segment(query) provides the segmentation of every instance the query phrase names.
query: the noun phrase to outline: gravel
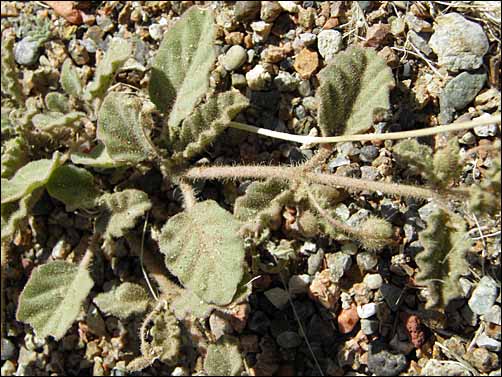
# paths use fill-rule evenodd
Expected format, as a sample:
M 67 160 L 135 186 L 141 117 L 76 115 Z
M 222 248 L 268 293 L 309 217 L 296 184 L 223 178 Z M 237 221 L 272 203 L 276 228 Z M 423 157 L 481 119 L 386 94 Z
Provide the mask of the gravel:
M 468 302 L 470 309 L 476 314 L 480 315 L 488 313 L 491 309 L 497 297 L 498 293 L 498 284 L 494 279 L 489 276 L 485 276 L 480 279 L 478 286 L 474 290 L 471 297 Z
M 370 372 L 375 374 L 378 376 L 396 376 L 407 368 L 407 361 L 405 356 L 401 354 L 396 354 L 389 352 L 381 342 L 373 342 L 369 344 L 368 355 L 368 368 Z
M 15 60 L 18 64 L 27 66 L 31 66 L 37 63 L 40 56 L 40 47 L 38 42 L 33 40 L 31 37 L 25 37 L 15 45 L 14 50 L 14 56 Z
M 334 58 L 335 54 L 339 52 L 342 48 L 342 35 L 339 31 L 333 30 L 323 30 L 318 34 L 317 39 L 317 44 L 319 52 L 324 59 L 328 61 Z

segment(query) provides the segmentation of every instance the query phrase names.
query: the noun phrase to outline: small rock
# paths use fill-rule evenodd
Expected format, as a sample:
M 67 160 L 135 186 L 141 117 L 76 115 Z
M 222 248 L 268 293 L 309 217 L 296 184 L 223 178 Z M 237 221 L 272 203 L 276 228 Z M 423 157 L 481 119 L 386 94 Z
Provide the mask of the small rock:
M 311 95 L 312 93 L 312 89 L 309 80 L 301 80 L 298 85 L 298 93 L 303 97 L 307 97 Z M 305 106 L 305 99 L 303 102 Z
M 432 50 L 425 39 L 414 31 L 410 30 L 407 35 L 408 39 L 408 40 L 411 44 L 417 48 L 427 56 L 429 56 L 432 52 Z
M 295 70 L 299 73 L 302 79 L 309 79 L 311 76 L 317 69 L 319 65 L 319 58 L 317 52 L 308 50 L 309 49 L 304 48 L 297 54 L 295 59 L 294 66 Z
M 258 91 L 266 89 L 267 83 L 271 81 L 271 74 L 266 71 L 262 65 L 256 65 L 255 67 L 246 73 L 246 79 L 248 87 L 252 90 Z
M 476 343 L 479 347 L 483 347 L 490 351 L 492 351 L 496 352 L 500 351 L 501 346 L 501 342 L 498 341 L 488 336 L 484 333 L 481 333 L 476 339 Z
M 152 39 L 157 40 L 157 41 L 162 39 L 164 32 L 164 26 L 156 23 L 152 24 L 147 28 Z
M 264 22 L 265 21 L 259 21 L 255 22 L 253 22 L 250 26 L 253 31 L 253 36 L 252 38 L 254 43 L 257 44 L 264 42 L 268 37 L 272 28 L 272 24 Z
M 441 110 L 442 113 L 447 112 L 451 109 L 458 110 L 464 109 L 468 104 L 472 102 L 484 85 L 486 80 L 486 74 L 471 74 L 467 72 L 463 72 L 450 81 L 445 87 L 439 97 Z
M 282 11 L 282 8 L 277 1 L 262 1 L 261 4 L 261 11 L 260 16 L 262 20 L 266 22 L 271 23 L 279 16 Z
M 482 26 L 477 23 L 465 19 L 462 15 L 453 12 L 436 18 L 436 24 L 434 28 L 434 33 L 431 37 L 429 44 L 438 56 L 438 64 L 452 71 L 476 69 L 480 67 L 483 61 L 483 57 L 488 51 L 489 46 L 487 37 L 483 30 Z
M 359 318 L 357 308 L 353 303 L 349 309 L 343 309 L 337 317 L 338 329 L 340 333 L 345 334 L 349 333 L 352 331 L 359 321 Z
M 439 208 L 437 204 L 431 201 L 427 204 L 421 207 L 418 211 L 420 218 L 426 222 L 427 222 L 431 214 L 437 210 Z
M 1 341 L 1 355 L 0 359 L 3 361 L 10 360 L 15 360 L 17 359 L 18 351 L 16 347 L 12 341 L 10 339 L 6 338 L 2 338 Z
M 304 255 L 310 255 L 316 252 L 317 250 L 317 246 L 316 244 L 312 242 L 306 241 L 300 248 L 300 253 Z
M 69 45 L 68 49 L 72 58 L 76 65 L 86 65 L 89 61 L 90 59 L 89 54 L 85 47 L 81 42 L 82 41 L 78 40 L 72 39 L 69 44 Z
M 40 46 L 38 42 L 33 40 L 29 35 L 20 41 L 15 44 L 14 51 L 14 57 L 16 62 L 21 65 L 31 66 L 37 63 L 40 55 Z
M 334 172 L 336 168 L 341 167 L 339 166 L 349 165 L 351 161 L 346 157 L 341 155 L 337 155 L 337 157 L 329 161 L 327 166 L 330 172 Z
M 407 368 L 407 361 L 405 356 L 401 354 L 394 354 L 385 349 L 384 343 L 379 342 L 373 342 L 369 344 L 368 355 L 368 370 L 378 376 L 396 376 Z
M 247 53 L 243 46 L 235 45 L 230 48 L 222 58 L 221 62 L 224 68 L 228 71 L 232 71 L 236 70 L 242 66 L 246 62 L 247 58 Z
M 338 252 L 333 254 L 329 254 L 326 259 L 327 259 L 327 263 L 330 273 L 330 277 L 333 282 L 338 282 L 342 277 L 350 268 L 352 264 L 352 260 L 350 256 L 342 252 Z
M 186 376 L 190 374 L 189 370 L 185 367 L 178 366 L 174 368 L 170 375 L 173 376 Z M 122 375 L 124 375 L 124 376 L 128 375 L 127 373 Z
M 262 51 L 261 56 L 262 61 L 268 63 L 277 63 L 284 59 L 287 55 L 288 51 L 288 49 L 281 47 L 273 46 L 269 46 L 264 50 Z
M 297 4 L 293 1 L 278 1 L 278 2 L 280 5 L 286 12 L 291 13 L 297 13 L 299 10 L 299 8 Z
M 412 12 L 407 12 L 404 19 L 409 28 L 418 33 L 419 32 L 431 32 L 432 30 L 432 25 L 428 22 L 419 18 L 411 13 Z
M 359 268 L 363 271 L 368 271 L 372 270 L 376 267 L 378 263 L 378 259 L 375 253 L 365 251 L 365 252 L 358 253 L 356 257 L 356 261 Z
M 376 314 L 376 304 L 374 303 L 370 303 L 357 307 L 357 312 L 360 318 L 366 319 Z
M 470 309 L 476 314 L 481 315 L 489 312 L 495 302 L 496 298 L 498 294 L 498 287 L 497 283 L 494 279 L 489 276 L 485 276 L 480 279 L 478 286 L 474 290 L 471 297 L 468 302 Z
M 361 160 L 365 162 L 370 162 L 374 160 L 379 155 L 379 151 L 378 148 L 372 145 L 365 145 L 360 149 L 360 153 L 359 155 Z
M 266 297 L 276 308 L 280 310 L 284 308 L 288 303 L 289 299 L 288 293 L 283 289 L 277 287 L 269 290 L 264 293 Z
M 391 33 L 395 36 L 397 36 L 401 34 L 404 34 L 405 30 L 405 21 L 403 18 L 399 17 L 394 19 L 390 22 L 390 29 Z
M 217 340 L 226 334 L 231 334 L 233 330 L 228 320 L 217 314 L 217 313 L 213 312 L 210 317 L 209 320 L 209 324 L 211 331 L 215 338 Z
M 302 343 L 302 339 L 300 335 L 296 332 L 290 331 L 285 331 L 278 335 L 276 339 L 278 345 L 283 348 L 288 349 L 299 347 Z
M 310 276 L 314 275 L 320 268 L 321 267 L 324 256 L 324 251 L 320 248 L 316 253 L 308 257 L 308 269 L 307 271 Z
M 367 286 L 369 289 L 374 290 L 378 289 L 382 286 L 383 282 L 383 280 L 380 274 L 366 274 L 364 278 L 364 282 Z
M 391 35 L 390 30 L 390 25 L 386 24 L 375 24 L 368 28 L 366 36 L 366 40 L 364 42 L 364 46 L 369 47 L 378 47 L 387 43 L 390 35 Z
M 376 167 L 372 166 L 362 166 L 360 167 L 361 175 L 361 179 L 372 181 L 376 181 L 377 180 L 381 177 L 380 173 Z
M 422 369 L 421 374 L 424 376 L 472 376 L 471 372 L 461 364 L 455 361 L 441 361 L 433 359 L 429 359 L 425 365 Z
M 501 324 L 502 326 L 501 311 L 501 307 L 498 305 L 493 305 L 483 316 L 483 320 L 487 322 L 496 324 L 500 326 Z
M 294 76 L 290 73 L 283 71 L 279 71 L 278 75 L 273 80 L 275 85 L 280 92 L 293 92 L 297 88 L 299 80 Z
M 289 280 L 288 286 L 290 295 L 296 295 L 305 293 L 308 291 L 308 287 L 311 281 L 311 280 L 310 276 L 306 274 L 301 274 L 303 275 L 293 275 Z
M 485 125 L 483 126 L 479 126 L 474 128 L 474 132 L 477 136 L 481 137 L 485 137 L 496 136 L 498 131 L 498 126 L 494 123 L 492 124 Z M 490 114 L 485 113 L 479 117 L 472 119 L 474 120 L 486 118 L 491 118 Z
M 232 86 L 233 87 L 238 89 L 242 89 L 246 87 L 247 83 L 245 75 L 241 74 L 232 74 L 231 78 Z
M 333 309 L 336 303 L 340 297 L 340 289 L 339 285 L 332 283 L 329 270 L 326 269 L 316 274 L 312 282 L 309 287 L 308 294 L 311 299 L 317 301 L 322 304 L 325 308 L 329 309 Z
M 336 215 L 340 217 L 340 219 L 344 220 L 345 221 L 349 219 L 350 215 L 350 211 L 348 207 L 343 203 L 340 203 L 335 207 L 335 211 Z M 346 254 L 353 255 L 346 252 L 345 251 Z M 356 248 L 356 252 L 357 254 L 357 250 Z
M 398 299 L 400 298 L 401 294 L 401 289 L 393 285 L 389 284 L 383 284 L 380 289 L 380 291 L 385 301 L 392 311 L 394 311 L 397 309 Z
M 336 54 L 342 49 L 342 35 L 339 31 L 333 30 L 323 30 L 318 34 L 317 39 L 318 50 L 322 57 L 327 61 L 333 59 Z
M 484 348 L 477 348 L 473 350 L 475 351 L 470 352 L 465 355 L 466 360 L 470 362 L 475 368 L 484 373 L 488 373 L 496 368 L 498 363 L 498 356 L 494 353 L 490 352 Z
M 379 321 L 377 320 L 361 319 L 361 329 L 364 334 L 369 336 L 377 333 L 379 329 Z
M 235 5 L 234 11 L 234 15 L 237 21 L 242 22 L 246 22 L 254 20 L 260 13 L 261 6 L 260 1 L 238 1 Z
M 416 348 L 420 348 L 425 342 L 425 334 L 419 317 L 415 315 L 410 315 L 406 313 L 401 313 L 401 318 L 403 321 L 405 326 L 406 332 L 411 342 Z
M 299 35 L 298 38 L 300 39 L 302 47 L 312 45 L 317 39 L 317 35 L 312 33 L 307 32 Z
M 18 375 L 22 375 L 24 373 L 16 373 L 16 365 L 10 360 L 8 360 L 4 362 L 1 368 L 0 373 L 1 376 L 12 376 L 16 374 Z
M 316 13 L 315 9 L 311 8 L 303 9 L 302 7 L 299 12 L 298 19 L 298 24 L 307 30 L 307 29 L 311 29 L 314 25 L 315 23 Z
M 472 145 L 476 142 L 476 138 L 475 136 L 472 132 L 468 131 L 459 139 L 459 143 L 467 145 Z M 480 127 L 485 127 L 483 126 L 482 126 Z

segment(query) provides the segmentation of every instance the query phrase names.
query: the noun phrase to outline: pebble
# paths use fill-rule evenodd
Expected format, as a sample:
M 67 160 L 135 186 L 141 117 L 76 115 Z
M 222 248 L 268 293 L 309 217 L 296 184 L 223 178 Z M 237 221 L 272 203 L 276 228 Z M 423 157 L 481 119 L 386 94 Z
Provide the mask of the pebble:
M 318 50 L 321 56 L 327 61 L 331 60 L 343 47 L 342 43 L 342 35 L 339 31 L 333 30 L 323 30 L 318 34 L 317 38 L 317 42 Z
M 298 93 L 303 97 L 307 97 L 311 95 L 312 93 L 312 89 L 309 80 L 301 80 L 298 85 Z M 303 101 L 303 102 L 305 106 L 305 98 Z
M 367 286 L 369 289 L 374 290 L 378 289 L 382 286 L 383 282 L 382 276 L 379 274 L 366 274 L 363 281 Z
M 306 241 L 300 248 L 300 253 L 304 255 L 310 255 L 316 252 L 317 248 L 317 246 L 315 243 L 308 241 Z
M 368 28 L 366 35 L 366 39 L 364 42 L 364 46 L 369 47 L 378 47 L 387 43 L 388 39 L 391 34 L 390 29 L 390 24 L 375 24 Z
M 410 12 L 409 12 L 405 15 L 404 19 L 409 28 L 418 33 L 419 32 L 431 32 L 432 30 L 432 25 L 428 22 L 419 18 Z
M 485 333 L 481 333 L 476 339 L 476 343 L 479 347 L 483 347 L 490 351 L 498 352 L 501 348 L 501 342 L 498 341 L 488 336 Z
M 315 9 L 311 8 L 300 8 L 300 9 L 298 17 L 298 24 L 304 28 L 305 29 L 310 29 L 314 26 L 316 17 L 316 13 Z
M 281 14 L 282 10 L 282 8 L 277 1 L 262 1 L 261 4 L 261 11 L 260 16 L 263 21 L 271 23 Z
M 405 21 L 403 18 L 399 17 L 395 18 L 390 21 L 390 29 L 391 33 L 395 36 L 402 34 L 405 32 Z
M 74 40 L 72 39 L 69 44 L 69 45 L 68 49 L 73 60 L 76 65 L 86 65 L 89 61 L 90 59 L 89 54 L 85 47 L 81 42 L 80 40 Z
M 359 317 L 357 313 L 357 309 L 355 304 L 353 304 L 347 309 L 343 309 L 337 317 L 338 329 L 341 334 L 346 334 L 351 332 L 355 327 L 359 321 Z
M 395 311 L 397 308 L 398 300 L 401 294 L 401 289 L 393 285 L 389 284 L 383 284 L 380 289 L 380 292 L 383 297 L 385 301 L 392 311 Z
M 1 368 L 1 375 L 4 376 L 10 376 L 15 375 L 16 371 L 16 366 L 12 361 L 8 360 L 4 362 Z M 21 374 L 16 374 L 19 375 Z
M 236 20 L 240 22 L 244 22 L 251 21 L 257 17 L 260 12 L 261 6 L 260 1 L 239 1 L 235 3 L 234 11 L 234 15 Z
M 421 207 L 418 211 L 420 218 L 426 222 L 427 222 L 430 216 L 433 212 L 437 211 L 439 207 L 438 206 L 437 204 L 433 202 L 429 202 L 429 203 Z
M 467 145 L 472 145 L 476 142 L 476 138 L 475 136 L 472 132 L 468 131 L 459 139 L 459 143 Z M 482 126 L 480 127 L 485 127 L 483 126 Z
M 453 12 L 436 18 L 436 24 L 434 28 L 434 32 L 430 39 L 429 44 L 438 57 L 438 63 L 440 67 L 445 67 L 449 70 L 454 71 L 476 69 L 480 67 L 483 61 L 483 57 L 488 51 L 489 45 L 487 37 L 483 30 L 482 26 L 477 23 L 468 20 L 458 13 Z
M 34 41 L 31 37 L 27 36 L 20 41 L 15 44 L 14 51 L 14 57 L 16 62 L 21 65 L 31 66 L 37 63 L 40 55 L 40 47 L 38 42 Z
M 274 84 L 280 92 L 292 92 L 296 90 L 298 86 L 299 80 L 295 76 L 290 73 L 283 71 L 279 71 L 278 75 L 273 80 Z
M 264 42 L 268 37 L 272 28 L 272 24 L 264 22 L 265 21 L 259 21 L 255 22 L 253 22 L 250 26 L 253 31 L 253 36 L 252 38 L 254 43 L 258 44 Z
M 417 48 L 427 56 L 428 56 L 432 53 L 432 49 L 431 48 L 427 42 L 423 37 L 412 30 L 410 30 L 407 35 L 408 41 L 414 46 Z
M 278 345 L 283 348 L 288 349 L 299 347 L 302 343 L 302 339 L 300 335 L 296 332 L 290 331 L 285 331 L 278 335 L 276 339 Z
M 475 351 L 470 352 L 465 355 L 465 359 L 472 364 L 475 368 L 484 373 L 488 373 L 496 368 L 498 363 L 498 358 L 496 354 L 491 352 L 484 348 L 477 348 L 473 350 Z
M 297 54 L 294 62 L 294 66 L 295 70 L 299 73 L 302 79 L 309 79 L 312 75 L 317 69 L 319 65 L 319 58 L 317 52 L 308 50 L 306 47 Z
M 373 342 L 369 344 L 368 353 L 368 370 L 378 376 L 396 376 L 407 368 L 407 361 L 405 356 L 401 354 L 394 354 L 384 348 L 383 342 Z
M 151 24 L 148 28 L 149 33 L 152 39 L 157 40 L 157 41 L 162 39 L 164 32 L 164 26 L 156 23 L 153 24 Z
M 231 79 L 232 85 L 233 87 L 238 89 L 242 89 L 246 87 L 247 83 L 245 75 L 241 74 L 232 74 Z
M 471 103 L 483 87 L 486 81 L 486 74 L 473 74 L 466 72 L 462 72 L 447 84 L 439 96 L 440 102 L 441 112 L 448 111 L 448 109 L 461 110 L 465 108 L 470 103 Z
M 365 252 L 358 253 L 356 257 L 356 261 L 359 268 L 363 271 L 369 271 L 373 269 L 377 266 L 378 262 L 378 258 L 375 254 L 375 253 L 364 251 Z
M 213 312 L 210 317 L 209 320 L 209 324 L 211 331 L 215 338 L 217 340 L 226 334 L 229 334 L 233 332 L 232 326 L 230 325 L 229 321 L 217 314 L 218 313 Z
M 2 338 L 1 341 L 1 348 L 0 352 L 1 358 L 0 358 L 2 361 L 11 360 L 16 360 L 18 352 L 17 348 L 11 340 L 7 338 Z
M 378 148 L 372 145 L 365 145 L 360 149 L 360 153 L 359 155 L 361 160 L 365 162 L 370 162 L 374 160 L 379 155 L 379 151 Z
M 487 322 L 496 324 L 497 325 L 502 325 L 501 311 L 501 307 L 498 305 L 493 305 L 483 316 L 483 320 Z
M 269 290 L 264 293 L 266 297 L 276 308 L 280 310 L 282 309 L 288 304 L 289 298 L 288 294 L 284 289 L 276 287 Z
M 189 371 L 186 367 L 177 366 L 171 373 L 171 376 L 185 376 L 189 375 L 190 372 Z M 128 374 L 123 374 L 126 375 Z
M 357 312 L 360 318 L 366 319 L 376 314 L 376 304 L 374 303 L 370 303 L 357 307 Z
M 317 35 L 309 32 L 307 32 L 299 35 L 298 38 L 302 47 L 307 46 L 313 45 L 316 41 L 317 39 Z
M 335 169 L 341 166 L 348 165 L 350 164 L 350 159 L 342 155 L 338 155 L 337 157 L 329 161 L 327 166 L 330 172 L 332 173 L 336 170 Z
M 494 304 L 498 294 L 498 287 L 497 283 L 494 279 L 489 276 L 485 276 L 480 279 L 478 286 L 474 290 L 471 297 L 468 302 L 470 309 L 476 314 L 480 315 L 488 313 Z
M 369 336 L 377 333 L 379 329 L 379 321 L 377 320 L 361 319 L 360 324 L 361 322 L 361 329 L 364 334 Z
M 295 1 L 278 1 L 279 4 L 286 12 L 291 13 L 297 13 L 299 10 L 299 8 Z
M 247 58 L 247 52 L 242 46 L 238 45 L 233 45 L 235 46 L 230 47 L 223 57 L 221 58 L 221 62 L 224 68 L 228 71 L 232 71 L 236 70 L 242 66 L 246 62 Z
M 471 372 L 467 369 L 461 364 L 455 361 L 442 361 L 434 359 L 429 359 L 426 363 L 424 367 L 422 368 L 421 375 L 426 376 L 472 376 Z
M 350 216 L 350 211 L 348 207 L 343 203 L 339 203 L 335 208 L 335 212 L 338 217 L 342 220 L 347 221 Z
M 271 74 L 266 71 L 262 65 L 258 64 L 252 69 L 246 73 L 246 79 L 248 87 L 252 90 L 258 91 L 265 90 L 268 84 L 271 80 Z
M 308 287 L 311 281 L 311 277 L 310 276 L 306 274 L 301 274 L 303 275 L 293 275 L 289 280 L 288 286 L 289 292 L 292 295 L 296 295 L 300 294 L 307 293 L 308 289 Z
M 314 254 L 309 256 L 307 261 L 308 267 L 307 271 L 310 276 L 313 276 L 320 268 L 322 264 L 324 256 L 324 250 L 320 249 Z
M 338 282 L 346 272 L 351 268 L 352 262 L 351 256 L 341 252 L 335 252 L 337 253 L 327 255 L 327 263 L 330 273 L 330 277 L 333 282 Z
M 485 137 L 496 136 L 498 131 L 498 126 L 494 123 L 492 124 L 485 125 L 483 126 L 479 126 L 474 128 L 474 132 L 477 136 L 481 137 Z M 480 117 L 474 118 L 472 119 L 475 120 L 486 118 L 491 118 L 491 114 L 486 113 L 484 115 L 483 113 Z
M 372 181 L 378 180 L 381 176 L 381 175 L 377 168 L 373 166 L 362 166 L 360 167 L 361 175 L 361 179 Z

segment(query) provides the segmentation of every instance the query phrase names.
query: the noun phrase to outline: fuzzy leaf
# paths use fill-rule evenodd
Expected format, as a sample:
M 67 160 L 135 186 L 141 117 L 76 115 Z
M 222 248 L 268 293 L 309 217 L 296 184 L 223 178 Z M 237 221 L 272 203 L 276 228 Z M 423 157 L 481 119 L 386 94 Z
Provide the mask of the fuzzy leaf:
M 144 215 L 146 211 L 150 210 L 151 204 L 147 194 L 139 190 L 133 189 L 129 189 L 111 194 L 104 194 L 98 201 L 104 212 L 96 219 L 96 231 L 103 234 L 104 238 L 116 237 L 114 238 L 122 237 L 126 231 L 134 227 L 138 218 Z
M 469 209 L 478 216 L 495 215 L 501 211 L 501 204 L 500 200 L 501 194 L 501 164 L 500 153 L 492 161 L 492 166 L 487 170 L 484 178 L 479 185 L 473 185 L 470 189 L 470 196 L 468 204 Z
M 132 53 L 131 43 L 123 39 L 117 38 L 111 41 L 102 61 L 97 66 L 94 79 L 88 86 L 85 93 L 85 99 L 90 100 L 93 98 L 102 98 L 105 94 L 118 70 L 120 69 Z
M 288 189 L 288 184 L 283 181 L 275 179 L 269 179 L 263 182 L 253 182 L 247 189 L 245 194 L 236 200 L 234 208 L 234 215 L 239 220 L 256 226 L 261 229 L 262 228 L 271 226 L 272 224 L 280 222 L 282 207 L 293 198 L 293 192 Z
M 319 123 L 323 136 L 348 135 L 366 132 L 373 126 L 375 117 L 383 115 L 390 108 L 389 93 L 394 84 L 392 72 L 383 59 L 379 57 L 374 50 L 362 48 L 352 48 L 337 54 L 333 60 L 319 74 L 321 84 L 317 93 L 319 100 Z
M 22 105 L 23 101 L 23 97 L 21 85 L 18 79 L 18 73 L 13 52 L 15 37 L 12 35 L 6 38 L 2 38 L 1 68 L 1 92 L 15 101 L 18 105 Z
M 88 271 L 84 268 L 62 261 L 56 261 L 45 264 L 34 269 L 20 296 L 16 317 L 18 321 L 29 323 L 34 329 L 37 336 L 42 338 L 51 335 L 57 340 L 61 339 L 77 317 L 84 301 L 93 286 L 93 282 Z
M 204 361 L 204 369 L 208 376 L 238 376 L 243 366 L 241 354 L 238 347 L 238 343 L 236 339 L 232 337 L 227 336 L 220 339 L 218 343 L 209 345 L 207 351 L 206 357 Z
M 462 168 L 460 164 L 460 152 L 457 139 L 456 137 L 449 140 L 446 146 L 435 153 L 433 160 L 434 172 L 434 184 L 440 187 L 447 187 L 456 179 L 460 176 Z
M 22 166 L 26 165 L 29 161 L 29 146 L 23 137 L 19 136 L 9 140 L 5 143 L 4 150 L 1 156 L 1 178 L 11 178 Z
M 40 188 L 20 199 L 22 200 L 6 203 L 1 205 L 1 241 L 12 239 L 16 231 L 19 227 L 21 223 L 28 215 L 29 211 L 41 197 L 43 193 L 43 189 Z
M 243 276 L 244 270 L 244 244 L 237 234 L 239 224 L 232 215 L 223 209 L 215 201 L 209 200 L 195 204 L 192 208 L 173 217 L 162 228 L 159 244 L 161 252 L 165 255 L 165 263 L 172 273 L 176 275 L 181 282 L 185 286 L 206 302 L 210 304 L 223 305 L 230 303 Z
M 191 115 L 183 121 L 182 127 L 179 131 L 175 130 L 171 133 L 170 143 L 174 150 L 176 151 L 172 157 L 173 161 L 180 161 L 187 160 L 204 151 L 204 149 L 214 141 L 216 137 L 224 131 L 228 127 L 228 123 L 241 111 L 249 105 L 249 102 L 245 96 L 236 91 L 229 91 L 212 97 L 204 105 L 197 107 Z
M 185 289 L 183 293 L 175 297 L 172 302 L 171 307 L 175 315 L 178 320 L 182 320 L 186 319 L 190 315 L 191 315 L 199 319 L 205 319 L 209 317 L 215 306 L 208 304 L 190 290 Z
M 30 162 L 18 170 L 12 178 L 8 180 L 2 178 L 1 183 L 1 202 L 2 204 L 18 200 L 19 199 L 28 194 L 37 188 L 45 185 L 55 169 L 61 165 L 61 156 L 59 152 L 55 152 L 52 160 L 44 159 Z
M 142 126 L 149 121 L 149 114 L 142 110 L 142 101 L 137 97 L 122 93 L 112 92 L 104 100 L 98 115 L 98 122 L 97 137 L 103 142 L 110 157 L 115 161 L 135 163 L 151 158 L 155 155 L 154 151 L 145 134 Z
M 91 208 L 95 206 L 100 193 L 98 189 L 94 184 L 94 180 L 93 175 L 84 169 L 76 167 L 72 165 L 65 165 L 56 169 L 47 182 L 47 190 L 50 195 L 64 203 L 68 211 L 73 211 L 78 208 Z
M 51 92 L 46 95 L 44 100 L 46 106 L 49 111 L 54 112 L 65 113 L 69 112 L 70 108 L 68 98 L 60 93 L 56 92 Z
M 66 93 L 75 97 L 79 97 L 82 92 L 82 84 L 78 74 L 70 58 L 67 58 L 63 64 L 60 79 L 60 83 L 63 89 Z
M 81 112 L 72 112 L 65 114 L 58 112 L 50 112 L 48 113 L 40 114 L 36 114 L 32 119 L 34 126 L 39 129 L 45 131 L 50 131 L 56 128 L 64 127 L 68 127 L 70 126 L 81 118 L 85 116 L 85 113 Z
M 398 163 L 406 167 L 416 174 L 422 174 L 427 180 L 433 179 L 434 175 L 434 165 L 432 155 L 432 149 L 428 146 L 420 143 L 414 139 L 408 139 L 410 140 L 405 140 L 398 143 L 393 147 L 393 153 Z
M 127 282 L 125 282 L 118 286 L 114 287 L 108 292 L 98 294 L 94 299 L 94 302 L 102 312 L 108 315 L 112 315 L 121 319 L 125 319 L 134 314 L 140 314 L 146 311 L 150 300 L 147 292 L 141 285 Z
M 149 88 L 150 98 L 162 113 L 169 114 L 167 125 L 171 128 L 176 128 L 192 111 L 197 103 L 208 90 L 210 71 L 216 57 L 213 47 L 215 37 L 213 15 L 209 9 L 200 9 L 194 6 L 183 14 L 179 21 L 165 33 L 157 54 L 153 62 Z
M 419 238 L 424 250 L 417 254 L 415 258 L 419 271 L 416 276 L 416 283 L 427 285 L 430 292 L 430 298 L 427 303 L 427 307 L 445 307 L 452 299 L 463 296 L 463 291 L 459 283 L 459 277 L 469 272 L 469 266 L 466 260 L 466 254 L 471 244 L 470 239 L 465 230 L 465 222 L 458 216 L 449 214 L 441 209 L 430 215 L 426 229 L 419 233 Z
M 104 144 L 98 144 L 93 150 L 88 153 L 78 152 L 71 154 L 71 161 L 76 164 L 85 165 L 98 168 L 113 168 L 118 167 L 123 165 L 125 163 L 118 162 L 113 160 L 110 156 Z

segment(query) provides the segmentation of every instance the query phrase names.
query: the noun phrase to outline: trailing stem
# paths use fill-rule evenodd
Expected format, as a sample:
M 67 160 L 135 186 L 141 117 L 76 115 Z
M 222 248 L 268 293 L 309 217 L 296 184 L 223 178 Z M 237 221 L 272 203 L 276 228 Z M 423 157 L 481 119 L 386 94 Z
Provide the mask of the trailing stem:
M 179 180 L 179 186 L 183 195 L 183 196 L 185 207 L 188 210 L 193 207 L 196 203 L 197 201 L 194 189 L 193 188 L 189 183 L 183 180 Z
M 6 269 L 8 261 L 9 242 L 5 241 L 2 241 L 1 250 L 1 267 L 0 282 L 1 306 L 0 310 L 1 316 L 0 324 L 1 334 L 2 340 L 4 337 L 5 313 L 4 311 L 5 307 L 5 300 L 4 296 L 5 292 L 5 279 Z

